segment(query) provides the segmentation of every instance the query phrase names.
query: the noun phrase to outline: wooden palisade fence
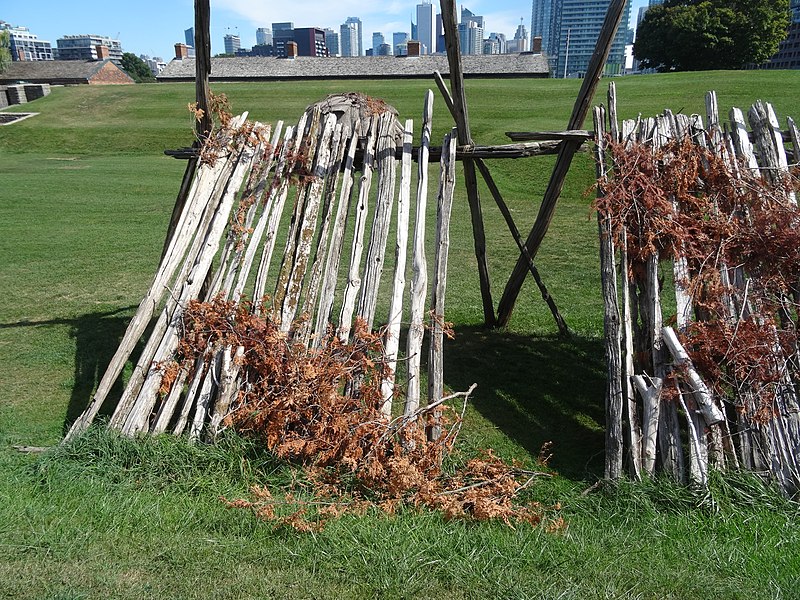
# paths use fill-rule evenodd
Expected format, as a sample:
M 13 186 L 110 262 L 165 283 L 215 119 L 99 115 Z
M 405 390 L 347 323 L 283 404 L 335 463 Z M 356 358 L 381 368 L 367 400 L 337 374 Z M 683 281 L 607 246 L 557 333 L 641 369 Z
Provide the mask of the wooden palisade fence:
M 423 337 L 429 334 L 428 397 L 434 403 L 443 397 L 442 344 L 450 213 L 454 189 L 455 131 L 446 136 L 442 147 L 432 279 L 428 284 L 428 260 L 425 255 L 429 157 L 433 94 L 427 92 L 418 155 L 418 186 L 412 195 L 412 120 L 400 123 L 391 107 L 356 94 L 341 96 L 311 106 L 293 128 L 246 122 L 246 115 L 235 117 L 205 145 L 197 172 L 156 275 L 87 409 L 72 426 L 67 439 L 85 430 L 95 418 L 155 314 L 159 315 L 108 424 L 126 434 L 172 432 L 196 438 L 216 436 L 247 377 L 239 370 L 241 348 L 215 347 L 211 360 L 201 356 L 193 369 L 181 371 L 165 389 L 164 365 L 175 353 L 181 336 L 182 314 L 191 301 L 255 299 L 251 307 L 278 323 L 288 342 L 316 346 L 332 325 L 340 341 L 351 339 L 355 319 L 362 319 L 369 329 L 374 325 L 393 213 L 397 215 L 394 269 L 390 305 L 383 336 L 388 375 L 383 384 L 383 412 L 389 418 L 396 389 L 407 389 L 403 413 L 410 416 L 419 410 Z M 409 323 L 406 382 L 393 380 L 398 360 L 401 322 Z M 413 275 L 408 292 L 405 278 L 409 237 L 413 240 L 411 262 Z M 355 162 L 357 149 L 364 158 L 360 165 Z M 274 253 L 280 238 L 283 253 Z M 291 193 L 294 206 L 286 206 Z
M 607 107 L 594 108 L 599 189 L 598 210 L 608 378 L 606 401 L 606 477 L 620 478 L 624 462 L 635 479 L 661 470 L 679 481 L 691 480 L 705 486 L 710 465 L 718 469 L 740 468 L 760 474 L 792 495 L 800 488 L 800 409 L 797 384 L 800 380 L 797 346 L 798 274 L 788 262 L 794 258 L 792 250 L 757 262 L 752 258 L 766 243 L 800 227 L 795 194 L 790 184 L 790 165 L 800 162 L 799 131 L 790 117 L 786 135 L 781 131 L 772 106 L 759 100 L 747 113 L 752 132 L 748 133 L 742 111 L 733 107 L 727 124 L 720 121 L 715 93 L 706 95 L 706 116 L 675 114 L 668 110 L 656 117 L 618 122 L 615 89 L 611 83 Z M 664 188 L 659 209 L 641 214 L 658 176 L 669 170 L 674 181 Z M 689 236 L 669 239 L 664 231 L 645 231 L 643 225 L 663 217 L 662 226 L 689 222 Z M 789 272 L 790 283 L 773 292 L 763 263 Z M 643 147 L 656 159 L 625 171 L 625 156 L 641 156 Z M 626 187 L 626 202 L 604 197 L 616 180 Z M 670 164 L 680 156 L 700 156 L 697 166 Z M 693 201 L 705 202 L 706 212 L 699 219 L 691 212 Z M 723 332 L 710 346 L 698 336 L 708 331 Z M 729 193 L 711 197 L 717 180 L 724 181 Z M 693 168 L 700 174 L 695 181 L 681 182 L 682 173 Z M 686 139 L 709 154 L 688 154 Z M 707 233 L 706 224 L 724 232 L 717 239 Z M 671 320 L 663 305 L 672 305 L 673 294 L 676 316 Z M 745 258 L 734 263 L 734 249 L 742 246 Z M 762 209 L 773 211 L 765 222 L 759 220 Z M 636 170 L 643 174 L 649 181 L 635 183 Z M 792 143 L 793 152 L 787 156 L 785 141 Z

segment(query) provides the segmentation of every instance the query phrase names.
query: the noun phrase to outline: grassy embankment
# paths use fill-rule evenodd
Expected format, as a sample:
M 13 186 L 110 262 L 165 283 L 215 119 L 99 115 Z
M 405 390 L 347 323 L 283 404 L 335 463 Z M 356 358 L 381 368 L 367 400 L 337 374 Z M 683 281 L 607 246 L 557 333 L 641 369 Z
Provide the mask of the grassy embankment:
M 577 158 L 551 228 L 536 262 L 575 335 L 561 341 L 533 285 L 527 283 L 508 331 L 484 332 L 464 193 L 456 199 L 448 294 L 448 320 L 454 321 L 458 338 L 447 346 L 446 383 L 454 389 L 480 384 L 461 439 L 463 449 L 492 446 L 504 457 L 530 461 L 544 441 L 554 441 L 553 466 L 561 476 L 537 486 L 532 497 L 546 503 L 561 501 L 569 528 L 563 533 L 443 521 L 429 513 L 342 519 L 315 537 L 273 530 L 243 512 L 225 510 L 216 497 L 242 495 L 253 480 L 288 481 L 292 471 L 241 445 L 219 448 L 193 448 L 168 440 L 129 442 L 94 434 L 73 448 L 42 459 L 16 453 L 12 444 L 51 445 L 59 441 L 65 423 L 83 408 L 153 272 L 184 164 L 163 156 L 161 150 L 189 144 L 191 85 L 153 85 L 119 88 L 64 88 L 22 109 L 42 114 L 0 131 L 0 491 L 0 596 L 30 598 L 251 596 L 302 597 L 471 597 L 792 598 L 800 584 L 800 536 L 794 507 L 741 483 L 718 481 L 713 488 L 716 507 L 666 484 L 632 486 L 583 497 L 580 492 L 602 475 L 603 349 L 595 223 L 589 210 L 593 168 L 588 154 Z M 617 80 L 621 116 L 651 115 L 665 108 L 703 113 L 703 92 L 716 89 L 723 114 L 732 104 L 745 108 L 757 97 L 772 101 L 782 116 L 795 110 L 800 74 L 751 72 L 648 76 Z M 468 81 L 473 137 L 480 143 L 502 142 L 504 131 L 561 129 L 566 124 L 578 81 Z M 405 117 L 418 118 L 426 82 L 319 82 L 311 83 L 218 85 L 236 109 L 263 121 L 294 120 L 307 105 L 331 92 L 355 89 L 388 100 Z M 553 159 L 495 162 L 493 170 L 523 233 L 532 224 Z M 484 193 L 490 266 L 496 301 L 516 254 L 501 218 Z M 433 116 L 437 140 L 451 124 L 440 98 Z

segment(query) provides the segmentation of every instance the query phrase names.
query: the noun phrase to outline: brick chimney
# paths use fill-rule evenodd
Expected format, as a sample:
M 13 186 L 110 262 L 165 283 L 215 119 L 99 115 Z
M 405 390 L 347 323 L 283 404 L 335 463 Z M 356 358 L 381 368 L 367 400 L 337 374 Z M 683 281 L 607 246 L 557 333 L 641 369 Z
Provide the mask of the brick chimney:
M 177 43 L 174 45 L 175 51 L 175 58 L 181 60 L 185 59 L 189 57 L 189 47 L 185 44 L 181 43 Z
M 532 45 L 531 52 L 539 54 L 542 52 L 542 36 L 535 36 L 532 40 Z
M 420 56 L 421 52 L 421 42 L 414 40 L 409 40 L 407 43 L 407 54 L 409 57 L 416 56 Z
M 97 61 L 107 60 L 110 55 L 108 47 L 103 45 L 97 45 L 96 48 Z
M 294 41 L 286 41 L 286 52 L 287 58 L 292 59 L 296 58 L 298 55 L 298 44 Z

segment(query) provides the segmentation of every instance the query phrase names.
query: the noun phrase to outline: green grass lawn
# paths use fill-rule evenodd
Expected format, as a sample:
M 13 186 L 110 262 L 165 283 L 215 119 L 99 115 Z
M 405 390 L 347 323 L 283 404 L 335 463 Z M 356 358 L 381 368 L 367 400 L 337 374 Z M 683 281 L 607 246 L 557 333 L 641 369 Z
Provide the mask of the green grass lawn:
M 344 518 L 315 535 L 273 529 L 242 511 L 227 510 L 217 498 L 243 496 L 251 482 L 289 483 L 294 473 L 240 440 L 217 447 L 193 447 L 171 439 L 129 441 L 96 431 L 71 446 L 40 457 L 17 453 L 13 445 L 51 446 L 58 442 L 67 423 L 83 410 L 156 267 L 167 223 L 185 164 L 162 155 L 164 149 L 190 145 L 193 123 L 186 107 L 195 93 L 191 84 L 56 88 L 50 96 L 18 109 L 41 114 L 0 130 L 0 480 L 0 598 L 270 597 L 287 598 L 797 598 L 800 587 L 800 537 L 797 507 L 739 477 L 717 478 L 706 496 L 663 483 L 629 484 L 586 495 L 580 493 L 602 476 L 604 364 L 596 223 L 590 211 L 593 167 L 589 154 L 578 156 L 536 264 L 574 334 L 561 340 L 533 282 L 527 282 L 507 331 L 484 331 L 465 194 L 459 190 L 454 207 L 447 318 L 454 322 L 457 338 L 446 346 L 445 383 L 454 390 L 479 383 L 459 444 L 463 454 L 490 445 L 502 456 L 532 462 L 544 442 L 552 440 L 557 477 L 538 483 L 529 498 L 551 505 L 559 501 L 568 529 L 559 532 L 449 521 L 428 513 Z M 665 108 L 704 114 L 703 93 L 716 89 L 722 114 L 760 98 L 773 102 L 781 118 L 796 111 L 800 72 L 718 72 L 616 78 L 621 118 L 655 114 Z M 466 81 L 473 135 L 477 143 L 502 143 L 506 131 L 556 130 L 565 127 L 580 82 L 555 80 Z M 252 119 L 295 121 L 306 106 L 332 92 L 356 90 L 385 99 L 405 118 L 419 119 L 424 92 L 432 81 L 215 84 L 214 91 L 227 93 L 235 112 L 248 110 Z M 490 166 L 524 235 L 533 222 L 554 158 L 496 161 Z M 516 258 L 516 248 L 486 190 L 482 191 L 495 303 Z M 434 107 L 434 138 L 439 140 L 453 124 L 440 97 Z

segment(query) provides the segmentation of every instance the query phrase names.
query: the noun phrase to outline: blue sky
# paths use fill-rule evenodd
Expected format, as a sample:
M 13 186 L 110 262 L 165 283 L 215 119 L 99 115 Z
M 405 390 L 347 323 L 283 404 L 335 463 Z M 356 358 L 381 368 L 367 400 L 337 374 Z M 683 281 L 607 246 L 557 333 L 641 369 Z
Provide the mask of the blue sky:
M 133 2 L 101 3 L 79 0 L 40 0 L 33 2 L 3 0 L 0 10 L 0 19 L 15 25 L 26 26 L 41 39 L 48 40 L 55 46 L 56 39 L 65 35 L 96 34 L 121 39 L 124 51 L 162 57 L 168 61 L 174 54 L 173 44 L 183 41 L 183 31 L 193 25 L 193 0 L 137 0 Z M 371 47 L 371 32 L 379 31 L 389 36 L 396 31 L 409 31 L 417 0 L 385 0 L 381 2 L 365 2 L 361 0 L 314 0 L 298 2 L 268 2 L 253 0 L 211 0 L 211 23 L 212 53 L 223 52 L 223 36 L 228 32 L 240 34 L 244 48 L 255 44 L 255 30 L 259 27 L 270 27 L 272 22 L 293 21 L 297 27 L 330 27 L 336 29 L 348 16 L 357 16 L 363 20 L 364 48 Z M 531 0 L 470 0 L 462 5 L 485 17 L 488 32 L 499 32 L 512 36 L 522 17 L 525 27 L 530 28 Z M 648 0 L 633 0 L 631 14 L 634 21 L 639 6 L 646 4 Z

